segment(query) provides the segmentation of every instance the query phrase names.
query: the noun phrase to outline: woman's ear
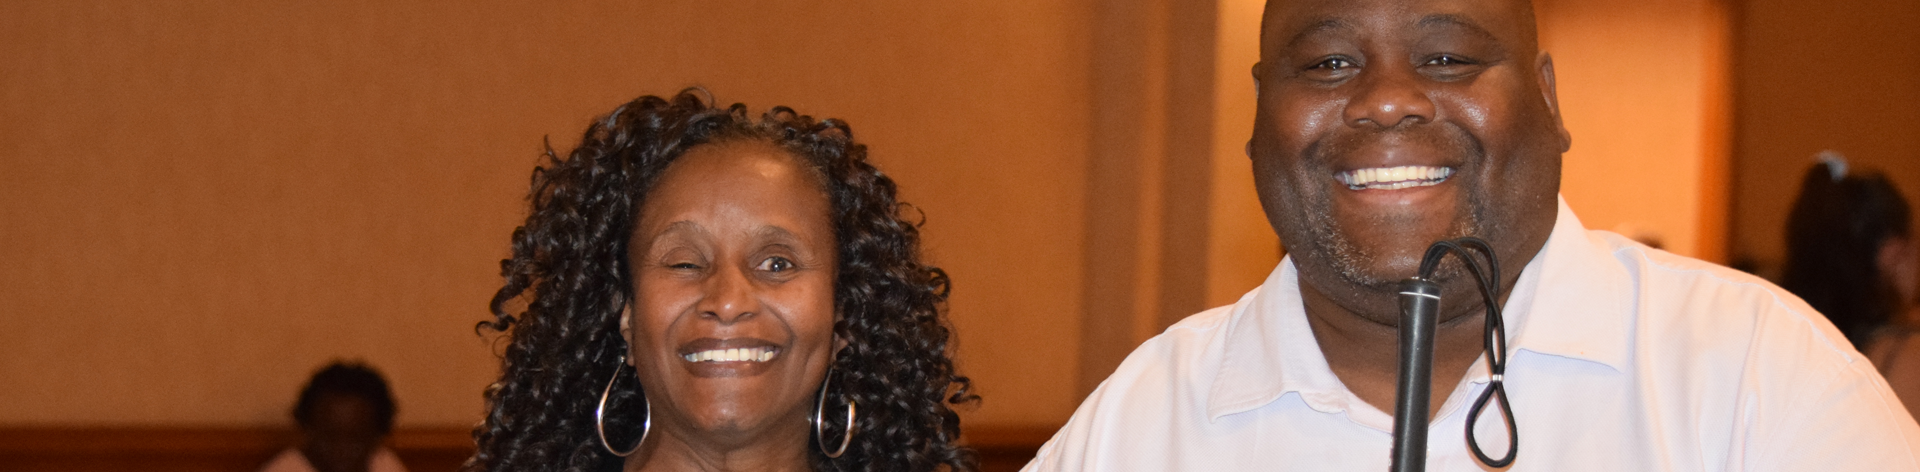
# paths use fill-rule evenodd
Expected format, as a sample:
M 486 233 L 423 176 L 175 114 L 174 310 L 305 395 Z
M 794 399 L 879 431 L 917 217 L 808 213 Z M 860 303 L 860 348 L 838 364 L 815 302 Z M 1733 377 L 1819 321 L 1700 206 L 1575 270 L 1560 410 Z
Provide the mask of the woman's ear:
M 849 342 L 838 333 L 837 328 L 833 334 L 833 341 L 832 358 L 836 358 L 849 346 Z M 833 317 L 835 326 L 838 326 L 846 317 L 836 309 Z
M 631 327 L 631 304 L 627 304 L 623 306 L 618 322 L 618 331 L 628 347 L 630 352 L 633 345 L 633 337 Z M 628 358 L 625 362 L 629 365 L 635 365 L 631 356 L 622 356 Z

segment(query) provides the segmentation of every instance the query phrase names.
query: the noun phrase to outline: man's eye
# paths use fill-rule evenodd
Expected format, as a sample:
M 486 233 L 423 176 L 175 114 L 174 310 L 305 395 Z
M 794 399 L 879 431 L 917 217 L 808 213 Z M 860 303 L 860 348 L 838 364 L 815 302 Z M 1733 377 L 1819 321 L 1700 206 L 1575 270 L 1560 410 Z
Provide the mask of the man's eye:
M 1475 63 L 1471 61 L 1460 57 L 1448 55 L 1442 55 L 1428 60 L 1424 65 L 1437 66 L 1471 65 Z
M 761 262 L 757 268 L 759 270 L 778 273 L 792 270 L 795 266 L 793 262 L 785 258 L 779 257 L 769 257 Z
M 1327 59 L 1313 65 L 1310 69 L 1337 71 L 1357 66 L 1353 61 L 1345 58 L 1336 57 Z

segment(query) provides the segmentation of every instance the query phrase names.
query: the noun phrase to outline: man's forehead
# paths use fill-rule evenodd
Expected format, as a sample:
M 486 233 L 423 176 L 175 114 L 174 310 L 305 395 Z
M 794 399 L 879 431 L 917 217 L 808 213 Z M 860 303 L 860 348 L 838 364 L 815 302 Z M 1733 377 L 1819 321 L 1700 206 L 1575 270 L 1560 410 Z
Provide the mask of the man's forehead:
M 1269 50 L 1284 46 L 1295 36 L 1316 30 L 1375 28 L 1382 24 L 1392 27 L 1417 27 L 1438 25 L 1461 26 L 1485 32 L 1507 42 L 1534 46 L 1536 41 L 1534 13 L 1531 0 L 1269 0 L 1262 17 L 1262 50 Z

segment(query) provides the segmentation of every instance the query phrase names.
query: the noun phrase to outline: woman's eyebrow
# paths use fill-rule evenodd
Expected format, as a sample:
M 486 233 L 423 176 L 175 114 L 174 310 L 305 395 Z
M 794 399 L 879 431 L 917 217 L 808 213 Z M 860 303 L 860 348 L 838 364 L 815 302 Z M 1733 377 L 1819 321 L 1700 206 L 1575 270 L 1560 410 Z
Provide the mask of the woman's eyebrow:
M 764 225 L 757 229 L 754 235 L 756 239 L 767 240 L 800 241 L 801 239 L 798 235 L 782 227 L 774 225 Z
M 681 220 L 667 224 L 658 231 L 651 235 L 650 240 L 658 240 L 665 236 L 683 234 L 703 235 L 710 233 L 704 227 L 692 221 L 686 220 Z

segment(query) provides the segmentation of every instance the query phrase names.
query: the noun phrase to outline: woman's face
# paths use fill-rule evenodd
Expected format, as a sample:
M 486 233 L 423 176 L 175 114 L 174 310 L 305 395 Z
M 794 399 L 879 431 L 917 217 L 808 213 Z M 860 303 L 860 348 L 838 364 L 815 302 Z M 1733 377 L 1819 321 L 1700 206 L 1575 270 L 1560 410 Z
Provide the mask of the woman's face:
M 1895 291 L 1896 295 L 1903 304 L 1914 303 L 1920 293 L 1920 247 L 1914 239 L 1909 237 L 1891 237 L 1881 243 L 1877 259 L 1880 271 Z
M 799 433 L 798 445 L 806 445 L 806 416 L 837 344 L 833 335 L 836 244 L 829 220 L 829 203 L 815 176 L 790 154 L 764 143 L 726 143 L 697 146 L 669 166 L 643 202 L 629 251 L 635 299 L 621 323 L 631 349 L 630 358 L 650 403 L 655 437 L 665 433 L 685 441 L 710 445 L 747 444 Z

